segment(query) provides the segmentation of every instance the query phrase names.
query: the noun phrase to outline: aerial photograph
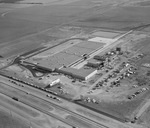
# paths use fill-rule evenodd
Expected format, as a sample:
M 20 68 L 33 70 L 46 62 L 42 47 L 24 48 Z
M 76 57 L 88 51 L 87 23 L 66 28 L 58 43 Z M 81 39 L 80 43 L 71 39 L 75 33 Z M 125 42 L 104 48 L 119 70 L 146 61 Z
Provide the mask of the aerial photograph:
M 150 0 L 0 0 L 0 128 L 150 128 Z

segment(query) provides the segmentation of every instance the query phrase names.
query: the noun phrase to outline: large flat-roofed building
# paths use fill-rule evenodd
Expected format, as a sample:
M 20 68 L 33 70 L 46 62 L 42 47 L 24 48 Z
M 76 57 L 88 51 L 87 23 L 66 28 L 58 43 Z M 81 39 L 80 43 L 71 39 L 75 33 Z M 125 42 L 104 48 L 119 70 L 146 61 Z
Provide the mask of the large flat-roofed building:
M 71 76 L 74 78 L 83 80 L 87 80 L 93 76 L 97 73 L 97 70 L 95 69 L 91 69 L 93 68 L 86 69 L 83 67 L 79 69 L 75 69 L 70 67 L 65 68 L 57 69 L 57 71 L 63 74 Z
M 35 65 L 45 68 L 50 69 L 52 71 L 56 69 L 54 68 L 61 68 L 63 66 L 67 66 L 72 63 L 78 60 L 79 59 L 81 59 L 81 57 L 74 55 L 61 52 L 59 53 L 58 53 L 50 57 L 45 58 L 40 60 L 41 61 L 36 61 L 39 62 Z M 27 61 L 31 63 L 35 61 L 31 60 L 31 61 L 29 60 Z
M 99 43 L 93 42 L 83 41 L 79 43 L 77 43 L 75 44 L 70 47 L 63 48 L 63 50 L 60 49 L 60 53 L 59 51 L 54 54 L 51 53 L 51 52 L 44 51 L 51 54 L 49 54 L 46 55 L 45 53 L 43 57 L 41 52 L 40 54 L 29 58 L 25 60 L 25 62 L 34 64 L 41 68 L 48 69 L 50 71 L 55 71 L 53 70 L 58 69 L 63 67 L 67 67 L 73 64 L 82 59 L 87 55 L 87 56 L 92 53 L 96 50 L 102 48 L 106 44 L 104 43 Z M 54 47 L 53 49 L 49 49 L 49 51 L 53 51 Z
M 70 40 L 62 43 L 64 44 L 54 46 L 29 58 L 28 58 L 23 62 L 36 65 L 39 68 L 50 71 L 57 71 L 64 74 L 69 75 L 75 78 L 79 79 L 86 80 L 93 76 L 97 71 L 97 70 L 93 68 L 99 68 L 100 65 L 105 61 L 108 56 L 103 56 L 103 57 L 100 55 L 101 49 L 107 46 L 118 39 L 118 36 L 120 36 L 120 33 L 114 32 L 115 33 L 103 31 L 98 31 L 100 32 L 95 32 L 94 34 L 89 36 L 87 41 L 83 40 L 72 39 L 68 39 Z M 89 68 L 90 69 L 85 69 L 85 65 L 91 66 Z M 92 58 L 94 55 L 94 59 Z
M 94 50 L 92 49 L 85 48 L 81 47 L 73 46 L 72 47 L 67 49 L 61 52 L 68 54 L 79 56 L 83 56 L 84 54 L 88 54 L 92 52 Z

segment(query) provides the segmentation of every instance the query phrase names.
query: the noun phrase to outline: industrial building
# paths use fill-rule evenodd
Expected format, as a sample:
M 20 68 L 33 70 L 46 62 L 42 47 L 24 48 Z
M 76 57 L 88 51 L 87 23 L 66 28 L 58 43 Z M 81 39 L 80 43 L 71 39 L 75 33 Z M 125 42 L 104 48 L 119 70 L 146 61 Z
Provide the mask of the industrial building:
M 83 67 L 79 69 L 76 69 L 68 67 L 66 68 L 57 69 L 57 72 L 67 75 L 72 76 L 74 78 L 83 80 L 87 80 L 93 76 L 97 73 L 97 70 L 90 68 L 92 69 L 86 69 Z
M 82 41 L 82 42 L 76 44 L 68 48 L 68 47 L 65 49 L 61 50 L 55 54 L 51 55 L 52 54 L 42 57 L 41 58 L 39 53 L 39 57 L 34 57 L 34 56 L 26 60 L 25 61 L 25 62 L 34 64 L 41 68 L 48 69 L 50 71 L 54 71 L 55 69 L 59 69 L 63 67 L 68 67 L 72 64 L 75 63 L 80 60 L 84 58 L 85 58 L 85 54 L 87 56 L 91 53 L 93 53 L 96 49 L 103 48 L 103 46 L 106 44 L 102 43 L 90 42 L 86 41 Z M 49 49 L 50 51 L 54 49 Z M 47 52 L 46 50 L 45 52 Z
M 92 58 L 93 59 L 89 59 L 87 64 L 86 65 L 90 67 L 98 68 L 100 66 L 104 65 L 104 62 L 102 61 L 97 60 Z
M 81 59 L 81 57 L 74 55 L 61 52 L 59 53 L 58 53 L 52 56 L 42 59 L 36 62 L 38 62 L 36 65 L 40 67 L 46 69 L 44 68 L 51 70 L 49 71 L 54 71 L 56 67 L 57 68 L 60 68 L 64 66 L 67 66 L 76 61 L 80 59 Z M 30 60 L 32 61 L 28 60 L 27 62 L 34 63 L 34 61 Z
M 93 49 L 81 47 L 75 46 L 73 46 L 61 52 L 68 54 L 69 54 L 77 56 L 81 56 L 81 58 L 84 54 L 88 54 L 92 52 L 93 50 Z
M 59 83 L 60 83 L 60 79 L 54 79 L 56 80 L 52 80 L 49 84 L 50 88 L 51 87 Z
M 83 41 L 75 43 L 72 45 L 63 47 L 63 49 L 58 49 L 54 47 L 53 48 L 48 50 L 49 51 L 43 51 L 46 53 L 41 53 L 35 56 L 28 58 L 30 59 L 25 60 L 25 62 L 30 63 L 37 65 L 37 67 L 39 67 L 49 71 L 54 71 L 67 75 L 72 76 L 72 77 L 77 79 L 86 80 L 88 79 L 97 73 L 97 70 L 93 68 L 99 68 L 99 67 L 104 65 L 104 60 L 105 62 L 106 58 L 110 59 L 109 58 L 108 56 L 112 56 L 113 55 L 99 55 L 93 56 L 95 57 L 91 59 L 87 59 L 89 58 L 91 54 L 104 47 L 104 45 L 107 45 L 107 43 L 110 43 L 117 40 L 114 38 L 97 37 L 93 37 L 87 41 Z M 78 68 L 73 68 L 75 67 L 71 66 L 85 59 L 88 60 L 87 63 Z M 106 34 L 106 32 L 100 32 L 98 33 L 94 33 L 97 34 Z M 109 35 L 114 37 L 118 34 L 114 33 L 113 35 Z M 90 68 L 85 68 L 85 66 L 84 65 L 88 66 Z

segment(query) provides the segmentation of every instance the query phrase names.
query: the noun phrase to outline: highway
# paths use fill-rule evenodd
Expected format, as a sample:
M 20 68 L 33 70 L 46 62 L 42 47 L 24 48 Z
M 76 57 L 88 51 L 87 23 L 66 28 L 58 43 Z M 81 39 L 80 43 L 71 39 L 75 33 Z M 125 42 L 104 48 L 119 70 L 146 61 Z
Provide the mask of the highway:
M 25 104 L 21 104 L 18 102 L 12 101 L 12 98 L 2 94 L 1 92 L 0 95 L 0 99 L 1 97 L 0 104 L 0 109 L 1 113 L 2 111 L 9 114 L 7 115 L 11 117 L 10 118 L 18 120 L 19 122 L 23 122 L 25 125 L 29 126 L 28 128 L 32 126 L 32 128 L 41 128 L 41 127 L 33 122 L 32 123 L 30 119 L 29 121 L 29 118 L 35 120 L 37 118 L 41 118 L 40 116 L 40 112 L 39 115 L 34 116 L 35 114 L 36 113 L 37 115 L 37 112 L 32 113 L 34 114 L 30 114 L 28 113 L 29 111 L 28 112 L 24 111 L 18 111 L 20 110 L 15 108 L 17 107 L 13 105 L 15 104 L 16 105 L 23 106 L 23 108 L 27 108 L 25 109 L 29 110 L 29 106 L 23 105 Z M 18 128 L 20 127 L 16 126 L 12 121 L 12 126 L 14 126 L 14 125 Z M 32 107 L 30 110 L 34 110 Z M 9 121 L 8 119 L 8 123 L 10 123 Z M 3 126 L 2 128 L 4 128 Z
M 130 125 L 123 123 L 105 115 L 101 114 L 80 105 L 73 102 L 68 101 L 62 98 L 58 98 L 62 101 L 59 101 L 61 102 L 55 101 L 47 97 L 46 98 L 46 94 L 51 94 L 42 90 L 36 89 L 38 88 L 34 88 L 31 86 L 27 85 L 20 82 L 17 82 L 25 86 L 24 87 L 18 86 L 11 83 L 10 85 L 9 80 L 11 79 L 3 76 L 0 76 L 2 82 L 5 83 L 9 84 L 9 86 L 15 87 L 17 89 L 21 89 L 23 93 L 24 92 L 28 92 L 28 95 L 35 97 L 33 98 L 38 98 L 40 100 L 44 101 L 48 103 L 55 108 L 57 108 L 62 111 L 64 111 L 71 115 L 72 115 L 78 119 L 83 120 L 85 122 L 90 122 L 90 124 L 92 124 L 97 127 L 98 126 L 100 128 L 120 128 L 120 126 L 124 127 L 125 128 L 133 128 Z M 79 113 L 81 112 L 76 111 L 76 109 L 80 109 L 92 114 L 93 115 L 92 117 L 85 114 Z M 95 118 L 98 117 L 100 118 Z M 55 96 L 54 94 L 53 96 Z M 96 117 L 93 117 L 94 116 Z
M 96 127 L 101 128 L 111 128 L 110 125 L 111 124 L 103 124 L 102 122 L 102 124 L 97 121 L 93 120 L 90 119 L 80 114 L 75 113 L 75 112 L 72 111 L 71 112 L 72 108 L 68 108 L 71 110 L 66 109 L 62 107 L 60 107 L 61 105 L 68 104 L 68 107 L 71 107 L 74 103 L 66 101 L 67 100 L 61 99 L 62 102 L 63 100 L 63 103 L 62 104 L 54 102 L 54 101 L 47 100 L 46 95 L 47 94 L 43 91 L 44 92 L 40 91 L 40 95 L 38 94 L 39 92 L 38 90 L 40 89 L 35 89 L 35 88 L 28 86 L 23 87 L 25 88 L 15 87 L 13 85 L 13 89 L 14 88 L 20 91 L 24 92 L 26 88 L 27 90 L 25 91 L 29 92 L 30 92 L 29 95 L 31 96 L 47 102 L 52 106 L 61 110 L 62 111 L 67 112 L 67 113 L 72 115 L 76 117 L 76 118 L 81 120 L 85 122 L 87 122 L 93 125 L 92 128 L 95 128 L 93 127 L 98 128 Z M 27 103 L 21 100 L 20 102 L 21 102 L 28 105 L 29 106 L 30 106 L 37 109 L 38 110 L 44 113 L 46 113 L 45 110 L 42 109 L 42 107 L 35 107 L 39 105 L 35 105 L 28 103 Z M 60 116 L 56 117 L 58 116 L 52 114 L 51 116 L 57 119 L 63 121 L 61 122 L 65 122 L 66 120 L 59 117 Z M 104 49 L 102 49 L 102 51 L 110 48 L 110 46 L 115 45 L 119 42 L 115 42 L 109 45 L 107 46 L 109 47 L 104 47 Z M 70 124 L 72 126 L 78 127 L 78 126 Z M 107 117 L 107 119 L 109 118 L 110 121 L 111 119 L 112 118 Z M 133 32 L 131 31 L 127 33 Z M 78 39 L 80 38 L 76 38 L 74 39 Z M 65 40 L 63 43 L 66 42 Z M 12 89 L 12 86 L 10 85 L 8 86 L 11 86 Z M 68 122 L 65 123 L 68 124 Z M 68 39 L 71 40 L 73 39 Z M 32 92 L 32 94 L 30 93 Z M 33 93 L 34 91 L 34 95 Z M 92 55 L 93 57 L 93 54 Z M 77 104 L 76 105 L 77 107 Z M 104 115 L 103 116 L 104 118 Z
M 55 114 L 49 112 L 49 110 L 45 110 L 41 107 L 39 107 L 38 103 L 37 105 L 35 104 L 29 103 L 31 102 L 27 102 L 22 98 L 20 98 L 18 102 L 20 102 L 33 108 L 47 115 L 49 115 L 49 116 L 59 120 L 62 122 L 64 122 L 64 123 L 69 125 L 73 127 L 79 127 L 77 126 L 76 125 L 71 123 L 60 117 L 55 115 Z M 14 95 L 7 93 L 3 90 L 2 92 L 0 89 L 0 93 L 8 97 L 12 98 L 16 96 L 14 93 Z
M 55 103 L 55 104 L 51 102 L 48 100 L 47 100 L 46 96 L 43 100 L 43 95 L 42 97 L 39 95 L 37 96 L 30 93 L 32 92 L 28 93 L 28 97 L 29 96 L 33 98 L 38 99 L 42 102 L 48 103 L 48 104 L 54 108 L 56 108 L 64 112 L 66 112 L 66 113 L 75 117 L 78 119 L 82 120 L 84 122 L 88 122 L 88 124 L 92 124 L 92 128 L 110 128 L 106 126 L 104 126 L 104 125 L 90 119 L 78 114 L 74 112 L 69 110 L 70 109 L 64 109 L 66 108 L 62 107 Z M 24 101 L 25 100 L 21 98 L 20 100 L 19 98 L 19 101 L 27 105 L 37 109 L 41 111 L 43 111 L 40 109 L 44 107 L 42 106 L 41 108 L 37 108 L 35 107 L 40 105 L 34 105 L 29 103 L 28 104 L 26 100 Z M 19 91 L 22 92 L 26 93 L 29 91 L 26 91 L 25 87 L 21 88 L 23 87 L 19 88 L 11 85 L 6 85 L 10 88 L 14 88 L 14 89 Z M 53 117 L 55 118 L 53 114 L 52 117 Z M 6 94 L 8 95 L 7 92 Z M 58 119 L 57 116 L 56 118 Z M 45 97 L 45 94 L 44 95 Z

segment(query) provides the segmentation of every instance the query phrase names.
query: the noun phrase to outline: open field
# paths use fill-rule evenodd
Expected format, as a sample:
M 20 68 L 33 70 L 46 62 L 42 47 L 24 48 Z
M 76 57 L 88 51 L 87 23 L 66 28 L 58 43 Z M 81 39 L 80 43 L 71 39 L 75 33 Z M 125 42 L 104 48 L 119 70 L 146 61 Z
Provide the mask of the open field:
M 65 123 L 62 122 L 58 120 L 56 120 L 56 116 L 54 119 L 53 116 L 49 116 L 51 115 L 46 113 L 44 114 L 40 109 L 39 111 L 40 106 L 42 106 L 41 109 L 43 110 L 47 110 L 48 112 L 53 111 L 55 110 L 46 102 L 45 101 L 41 102 L 37 101 L 40 100 L 31 96 L 31 101 L 28 102 L 30 99 L 28 96 L 27 94 L 26 97 L 23 93 L 23 91 L 16 90 L 15 88 L 3 87 L 7 90 L 4 91 L 2 88 L 3 88 L 1 83 L 1 88 L 0 92 L 2 93 L 1 96 L 1 105 L 5 107 L 9 110 L 13 111 L 13 113 L 11 113 L 12 118 L 13 117 L 18 114 L 21 118 L 27 122 L 28 126 L 30 125 L 30 126 L 34 125 L 38 128 L 40 127 L 45 128 L 50 127 L 48 126 L 56 127 L 56 128 L 60 126 L 66 126 L 66 128 L 70 128 L 70 126 Z M 19 100 L 18 101 L 14 100 L 11 100 L 11 97 L 18 97 Z M 22 101 L 25 100 L 28 97 L 27 104 L 26 102 Z M 35 112 L 38 112 L 38 115 L 33 115 L 31 114 L 35 114 Z M 36 105 L 33 104 L 37 104 L 37 109 L 36 106 Z M 64 116 L 64 115 L 65 114 L 61 115 Z M 32 123 L 33 120 L 33 125 Z M 59 123 L 54 123 L 57 122 Z M 9 91 L 9 95 L 8 93 Z M 28 103 L 28 107 L 27 105 Z M 53 113 L 55 113 L 54 111 Z M 40 116 L 39 114 L 40 112 Z
M 84 105 L 82 106 L 86 106 L 100 113 L 106 114 L 107 115 L 111 117 L 121 121 L 124 122 L 132 119 L 132 115 L 133 113 L 143 101 L 144 98 L 145 100 L 145 97 L 149 95 L 149 92 L 146 93 L 146 94 L 137 99 L 133 101 L 124 102 L 126 101 L 118 102 L 108 102 L 102 101 L 98 104 L 100 105 L 97 105 L 92 103 L 80 102 L 79 103 Z
M 74 7 L 66 5 L 56 5 L 50 6 L 52 5 L 46 6 L 36 6 L 20 8 L 19 9 L 14 7 L 12 8 L 10 4 L 10 6 L 6 4 L 7 6 L 6 8 L 4 3 L 4 5 L 0 5 L 4 8 L 0 10 L 1 14 L 0 19 L 0 30 L 1 28 L 0 35 L 1 55 L 5 57 L 6 56 L 7 57 L 16 53 L 24 52 L 28 50 L 28 51 L 34 49 L 35 47 L 39 47 L 44 43 L 48 43 L 52 40 L 55 39 L 55 35 L 54 37 L 49 36 L 50 32 L 44 33 L 43 35 L 41 31 L 47 30 L 54 27 L 62 25 L 75 19 L 77 14 L 79 14 L 90 8 L 90 7 L 86 8 L 75 6 Z M 21 47 L 24 48 L 19 51 L 17 51 L 18 47 L 20 49 Z M 42 37 L 40 39 L 39 41 L 39 37 Z M 7 53 L 5 52 L 6 50 L 7 48 Z M 60 29 L 56 30 L 59 31 L 59 30 Z
M 150 0 L 59 0 L 0 0 L 0 63 L 1 67 L 0 72 L 0 128 L 30 128 L 52 128 L 76 128 L 80 127 L 87 128 L 149 128 L 149 119 L 150 104 L 149 100 L 150 94 L 150 21 Z
M 100 113 L 106 114 L 106 115 L 121 121 L 124 122 L 132 119 L 132 114 L 138 107 L 142 102 L 144 98 L 148 95 L 148 91 L 146 94 L 142 95 L 138 98 L 134 100 L 130 101 L 125 100 L 120 98 L 120 101 L 118 102 L 115 101 L 115 96 L 113 96 L 110 92 L 110 95 L 106 93 L 104 94 L 106 95 L 101 94 L 95 95 L 92 97 L 99 99 L 100 102 L 97 106 L 97 104 L 82 102 L 78 102 L 89 108 L 93 108 L 96 111 Z M 37 83 L 39 82 L 38 86 L 42 88 L 43 86 L 45 89 L 47 83 L 46 81 L 43 85 L 41 82 L 42 82 L 41 80 L 37 80 L 38 78 L 35 81 L 34 76 L 27 72 L 26 68 L 22 68 L 22 69 L 14 65 L 15 66 L 11 66 L 6 69 L 6 70 L 10 72 L 6 72 L 6 74 L 9 74 L 14 76 L 24 81 L 28 81 L 30 83 Z M 81 87 L 73 87 L 68 79 L 64 79 L 64 80 L 66 83 L 65 87 L 62 83 L 62 86 L 61 86 L 64 90 L 66 89 L 67 94 L 64 95 L 63 92 L 59 91 L 58 86 L 50 87 L 50 89 L 58 94 L 60 93 L 60 96 L 70 99 L 74 96 L 71 95 L 77 95 L 79 90 L 82 92 L 80 92 L 81 94 L 87 89 L 80 90 L 82 86 L 83 85 L 77 84 L 72 84 L 75 86 L 81 86 Z M 47 57 L 45 52 L 39 54 L 39 58 L 36 59 L 38 59 Z M 135 45 L 134 49 L 136 50 L 140 48 L 140 43 L 139 46 Z M 75 91 L 77 92 L 68 90 L 72 87 L 72 90 L 76 88 L 79 88 Z M 118 87 L 114 88 L 114 93 L 117 92 L 117 88 Z M 116 99 L 123 96 L 118 94 Z M 79 51 L 77 54 L 84 51 L 79 50 Z M 44 57 L 40 57 L 40 55 L 45 55 Z M 60 75 L 58 75 L 57 77 L 61 79 Z M 30 79 L 26 80 L 25 80 L 25 77 Z M 41 79 L 46 80 L 46 79 L 38 77 Z M 112 99 L 109 100 L 109 95 Z M 48 53 L 48 57 L 50 55 L 49 51 Z M 85 47 L 87 46 L 86 43 L 83 46 L 85 45 Z M 144 42 L 147 43 L 147 40 Z M 79 43 L 75 44 L 78 45 L 79 45 Z M 38 54 L 35 56 L 38 57 Z M 17 68 L 19 69 L 15 69 L 15 67 Z M 49 78 L 51 79 L 51 75 Z M 33 81 L 35 82 L 31 82 L 31 80 Z M 130 92 L 131 94 L 134 92 Z M 59 61 L 61 59 L 60 57 Z M 47 68 L 47 67 L 48 66 L 44 67 Z M 73 51 L 72 49 L 71 52 Z M 56 66 L 55 64 L 54 67 Z M 71 87 L 66 87 L 69 86 Z M 131 36 L 130 34 L 129 36 Z M 102 98 L 102 102 L 101 100 Z M 33 57 L 34 59 L 34 56 Z M 88 86 L 87 87 L 88 89 Z
M 96 27 L 104 28 L 109 29 L 127 30 L 130 30 L 143 25 L 149 24 L 149 14 L 150 8 L 132 7 L 119 7 L 114 9 L 113 9 L 110 11 L 108 11 L 101 15 L 101 14 L 94 13 L 94 16 L 92 13 L 90 17 L 90 13 L 87 17 L 82 18 L 79 20 L 71 24 L 73 24 L 79 26 Z
M 61 37 L 57 36 L 51 36 L 47 33 L 53 32 L 52 28 L 63 25 L 72 25 L 90 28 L 94 27 L 124 30 L 129 30 L 135 27 L 142 25 L 148 24 L 149 18 L 149 8 L 133 7 L 121 7 L 122 3 L 126 3 L 126 0 L 120 2 L 117 0 L 110 1 L 110 0 L 100 2 L 93 0 L 92 1 L 88 0 L 84 1 L 74 0 L 70 2 L 66 0 L 59 2 L 61 1 L 50 0 L 52 1 L 42 1 L 45 5 L 34 5 L 28 6 L 20 4 L 14 5 L 15 2 L 25 3 L 30 1 L 17 1 L 19 0 L 12 1 L 9 0 L 0 2 L 5 4 L 0 5 L 0 34 L 0 42 L 1 50 L 0 54 L 5 57 L 10 57 L 10 56 L 26 52 L 31 50 L 35 47 L 40 47 L 44 44 L 51 44 L 51 41 L 56 40 Z M 39 3 L 39 0 L 32 0 L 31 2 Z M 12 4 L 6 4 L 10 2 Z M 117 5 L 121 5 L 118 8 Z M 129 3 L 133 1 L 128 1 Z M 116 6 L 111 6 L 114 4 Z M 60 31 L 59 29 L 56 31 Z M 124 15 L 124 17 L 121 16 Z M 44 31 L 49 30 L 50 31 Z

